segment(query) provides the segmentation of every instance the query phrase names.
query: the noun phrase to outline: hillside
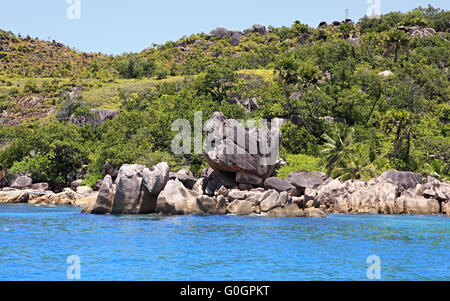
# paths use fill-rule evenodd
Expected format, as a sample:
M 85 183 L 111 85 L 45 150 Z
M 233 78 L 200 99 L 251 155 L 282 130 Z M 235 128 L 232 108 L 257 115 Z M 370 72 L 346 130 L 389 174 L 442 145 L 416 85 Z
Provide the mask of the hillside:
M 169 130 L 174 119 L 183 118 L 192 120 L 194 111 L 202 110 L 205 121 L 214 111 L 220 111 L 230 118 L 283 118 L 287 122 L 283 129 L 282 157 L 290 163 L 279 172 L 281 177 L 291 170 L 325 170 L 334 177 L 355 178 L 368 178 L 389 169 L 410 170 L 442 178 L 449 178 L 450 146 L 448 64 L 449 50 L 450 12 L 429 7 L 415 9 L 406 13 L 391 12 L 378 20 L 364 18 L 355 23 L 351 20 L 324 22 L 314 29 L 298 21 L 288 27 L 275 28 L 257 25 L 243 31 L 232 31 L 220 28 L 150 47 L 141 52 L 112 56 L 78 52 L 57 42 L 16 36 L 12 32 L 0 31 L 0 133 L 3 149 L 0 153 L 0 167 L 4 174 L 29 174 L 37 181 L 46 181 L 56 188 L 80 177 L 92 186 L 108 172 L 125 163 L 142 163 L 149 166 L 164 160 L 170 162 L 175 169 L 186 167 L 198 174 L 206 164 L 200 155 L 174 156 L 170 149 L 173 134 Z M 115 110 L 111 118 L 94 122 L 95 110 Z

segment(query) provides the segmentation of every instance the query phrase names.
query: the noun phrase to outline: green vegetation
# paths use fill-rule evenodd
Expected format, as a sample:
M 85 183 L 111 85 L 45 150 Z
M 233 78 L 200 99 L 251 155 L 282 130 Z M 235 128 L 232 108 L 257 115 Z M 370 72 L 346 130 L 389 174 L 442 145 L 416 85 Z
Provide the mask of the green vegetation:
M 238 45 L 232 46 L 228 35 L 222 38 L 210 37 L 203 33 L 153 47 L 140 52 L 115 56 L 81 53 L 58 43 L 19 37 L 10 32 L 0 31 L 0 169 L 15 173 L 30 173 L 35 181 L 47 181 L 54 188 L 63 187 L 76 178 L 84 178 L 90 186 L 103 177 L 106 170 L 116 168 L 125 163 L 140 163 L 150 165 L 167 160 L 174 170 L 187 167 L 198 175 L 206 165 L 202 155 L 177 156 L 171 153 L 171 141 L 175 133 L 170 131 L 172 121 L 186 117 L 193 125 L 194 111 L 202 111 L 204 122 L 216 111 L 221 111 L 229 118 L 243 119 L 252 118 L 284 118 L 281 155 L 289 164 L 280 170 L 279 177 L 285 177 L 293 170 L 324 171 L 334 177 L 342 179 L 368 179 L 388 169 L 407 170 L 424 173 L 443 179 L 449 179 L 450 143 L 450 113 L 448 71 L 450 16 L 448 11 L 427 7 L 406 13 L 392 12 L 377 20 L 363 18 L 358 23 L 312 28 L 297 21 L 291 27 L 270 28 L 265 35 L 247 30 Z M 70 122 L 70 118 L 92 118 L 92 108 L 116 110 L 118 115 L 100 125 L 78 127 Z M 411 35 L 397 29 L 398 25 L 432 27 L 439 34 Z M 237 104 L 237 100 L 254 101 L 254 106 Z

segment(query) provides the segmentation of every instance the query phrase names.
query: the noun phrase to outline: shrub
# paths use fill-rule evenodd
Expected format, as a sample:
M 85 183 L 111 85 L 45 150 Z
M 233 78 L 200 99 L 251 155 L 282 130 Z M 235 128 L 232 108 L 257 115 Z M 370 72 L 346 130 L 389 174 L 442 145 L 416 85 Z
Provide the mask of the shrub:
M 320 172 L 322 171 L 322 167 L 320 163 L 320 158 L 315 157 L 301 154 L 297 155 L 290 154 L 286 156 L 287 165 L 282 167 L 278 172 L 278 177 L 283 179 L 287 178 L 290 173 L 296 171 L 303 171 Z

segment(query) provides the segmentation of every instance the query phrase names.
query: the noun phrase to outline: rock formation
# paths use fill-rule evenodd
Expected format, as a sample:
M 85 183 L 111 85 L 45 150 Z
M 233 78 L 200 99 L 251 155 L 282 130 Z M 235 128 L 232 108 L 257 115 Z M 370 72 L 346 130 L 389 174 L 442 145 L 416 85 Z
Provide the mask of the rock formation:
M 206 128 L 207 141 L 205 147 L 205 156 L 208 163 L 212 169 L 237 175 L 235 179 L 238 184 L 245 184 L 261 186 L 265 180 L 274 174 L 275 167 L 278 156 L 280 133 L 279 128 L 273 127 L 267 130 L 259 129 L 255 127 L 245 127 L 237 121 L 233 120 L 227 120 L 223 114 L 216 112 L 207 123 Z

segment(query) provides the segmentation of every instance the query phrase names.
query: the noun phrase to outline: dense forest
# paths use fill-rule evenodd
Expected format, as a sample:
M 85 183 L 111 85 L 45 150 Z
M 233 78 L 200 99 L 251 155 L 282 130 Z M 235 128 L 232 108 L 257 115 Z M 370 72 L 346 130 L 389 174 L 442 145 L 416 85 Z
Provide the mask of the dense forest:
M 193 121 L 195 111 L 203 111 L 204 122 L 216 111 L 221 111 L 229 118 L 241 119 L 284 118 L 281 156 L 288 163 L 279 170 L 279 177 L 286 177 L 292 170 L 324 171 L 333 177 L 343 179 L 368 179 L 390 169 L 414 171 L 442 179 L 450 179 L 450 111 L 448 73 L 450 22 L 450 12 L 428 6 L 405 13 L 393 12 L 376 19 L 363 18 L 357 23 L 347 20 L 328 24 L 324 21 L 315 29 L 297 21 L 289 27 L 274 28 L 257 25 L 241 32 L 220 28 L 147 48 L 141 52 L 110 56 L 99 53 L 82 53 L 56 42 L 21 36 L 0 29 L 0 171 L 4 182 L 12 174 L 28 174 L 37 182 L 47 182 L 56 190 L 79 178 L 92 187 L 110 170 L 116 169 L 125 163 L 137 163 L 151 166 L 163 161 L 168 162 L 173 170 L 188 168 L 198 176 L 207 165 L 202 155 L 174 155 L 171 151 L 171 142 L 176 133 L 170 130 L 172 122 L 180 117 Z M 109 117 L 101 120 L 99 112 L 107 112 Z

